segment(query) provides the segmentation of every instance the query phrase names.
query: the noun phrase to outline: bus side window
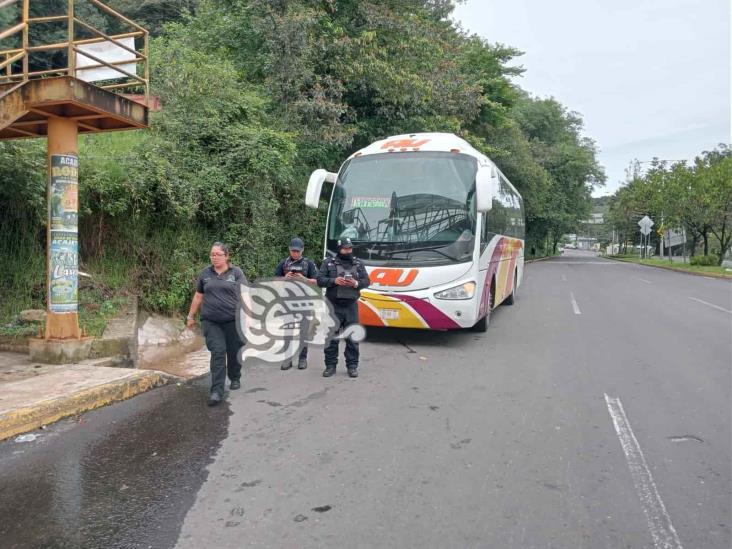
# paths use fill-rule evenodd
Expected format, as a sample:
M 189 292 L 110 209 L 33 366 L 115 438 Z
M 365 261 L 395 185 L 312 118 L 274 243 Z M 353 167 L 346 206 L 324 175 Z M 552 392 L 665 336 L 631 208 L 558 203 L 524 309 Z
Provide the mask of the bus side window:
M 343 216 L 348 213 L 343 211 L 346 209 L 345 198 L 345 192 L 342 184 L 336 184 L 333 192 L 332 203 L 336 205 L 331 214 L 335 220 L 331 227 L 331 233 L 328 238 L 335 239 L 340 238 L 342 232 L 345 228 Z
M 492 209 L 486 213 L 486 221 L 484 227 L 484 234 L 486 242 L 489 242 L 497 234 L 503 234 L 504 230 L 503 225 L 505 218 L 505 212 L 502 211 L 502 207 L 498 201 L 494 200 Z
M 505 177 L 501 173 L 500 178 L 500 201 L 505 213 L 505 222 L 503 228 L 503 234 L 510 237 L 519 238 L 524 238 L 521 234 L 522 230 L 518 225 L 520 222 L 521 211 L 518 202 L 518 198 L 514 193 Z

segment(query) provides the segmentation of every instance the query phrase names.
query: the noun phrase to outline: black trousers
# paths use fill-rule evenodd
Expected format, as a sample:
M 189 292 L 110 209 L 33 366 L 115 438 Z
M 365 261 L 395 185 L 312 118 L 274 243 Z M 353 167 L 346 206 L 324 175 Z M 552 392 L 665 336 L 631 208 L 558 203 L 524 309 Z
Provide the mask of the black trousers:
M 236 321 L 221 323 L 205 320 L 202 323 L 206 345 L 211 354 L 210 362 L 211 380 L 211 393 L 215 392 L 223 396 L 225 387 L 225 380 L 228 372 L 228 376 L 231 381 L 239 380 L 241 376 L 241 365 L 238 359 L 238 354 L 243 342 L 239 336 L 236 325 Z
M 301 324 L 301 334 L 305 339 L 309 339 L 312 334 L 311 333 L 312 324 L 308 318 L 304 318 Z M 308 349 L 307 344 L 303 344 L 301 350 L 299 354 L 299 359 L 307 359 Z
M 358 304 L 355 300 L 345 305 L 333 303 L 334 312 L 337 319 L 337 332 L 359 322 L 358 309 Z M 354 369 L 358 367 L 359 356 L 359 344 L 349 338 L 345 340 L 345 351 L 344 353 L 347 369 Z M 330 343 L 325 349 L 325 365 L 327 369 L 335 369 L 338 361 L 338 355 L 339 339 L 333 338 Z

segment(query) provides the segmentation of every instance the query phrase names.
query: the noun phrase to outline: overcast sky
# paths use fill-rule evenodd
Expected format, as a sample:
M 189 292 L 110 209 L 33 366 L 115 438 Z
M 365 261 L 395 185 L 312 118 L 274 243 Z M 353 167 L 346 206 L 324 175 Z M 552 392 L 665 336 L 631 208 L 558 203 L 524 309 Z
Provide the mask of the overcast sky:
M 455 10 L 454 17 L 465 29 L 488 40 L 516 47 L 526 53 L 511 64 L 524 66 L 526 73 L 515 81 L 525 90 L 538 97 L 554 97 L 566 107 L 582 114 L 585 125 L 585 135 L 595 140 L 600 150 L 599 159 L 608 177 L 606 186 L 595 191 L 592 195 L 612 194 L 625 179 L 625 170 L 634 158 L 644 161 L 657 157 L 663 159 L 691 159 L 702 151 L 730 141 L 730 6 L 732 0 L 530 0 L 469 0 Z

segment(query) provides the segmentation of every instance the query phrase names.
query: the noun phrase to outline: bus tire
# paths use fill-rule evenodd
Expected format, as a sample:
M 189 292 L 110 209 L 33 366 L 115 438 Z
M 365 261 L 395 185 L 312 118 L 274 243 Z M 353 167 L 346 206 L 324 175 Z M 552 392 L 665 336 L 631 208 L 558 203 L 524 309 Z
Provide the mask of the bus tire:
M 490 313 L 486 313 L 486 315 L 479 320 L 471 329 L 474 332 L 483 333 L 487 331 L 488 325 L 488 321 Z
M 512 289 L 512 293 L 503 301 L 507 305 L 513 305 L 515 302 L 515 297 L 517 286 L 517 270 L 515 270 L 513 286 Z
M 473 325 L 472 331 L 482 333 L 486 332 L 489 326 L 491 313 L 493 309 L 495 300 L 495 279 L 492 279 L 491 285 L 489 289 L 489 300 L 486 313 L 480 320 Z

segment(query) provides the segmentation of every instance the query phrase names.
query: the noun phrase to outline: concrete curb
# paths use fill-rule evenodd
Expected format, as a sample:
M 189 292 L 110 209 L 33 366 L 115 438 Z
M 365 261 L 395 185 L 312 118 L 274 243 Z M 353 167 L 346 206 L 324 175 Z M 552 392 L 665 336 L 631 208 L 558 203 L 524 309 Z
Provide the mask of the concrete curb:
M 0 335 L 0 352 L 17 352 L 26 354 L 29 352 L 28 341 L 31 336 L 10 336 Z
M 138 394 L 169 383 L 176 378 L 160 372 L 150 371 L 137 371 L 123 378 L 85 389 L 64 397 L 40 401 L 29 406 L 13 409 L 0 415 L 0 441 L 16 435 L 23 433 L 57 421 L 63 418 L 107 405 L 114 402 L 128 399 Z
M 546 260 L 558 257 L 561 257 L 561 255 L 556 255 L 552 256 L 549 256 L 538 258 L 527 260 L 525 258 L 524 262 L 525 264 L 537 262 Z
M 630 260 L 612 257 L 613 256 L 602 256 L 603 258 L 635 265 L 660 269 L 688 275 L 705 277 L 710 278 L 715 278 L 725 280 L 732 280 L 732 276 L 717 273 L 695 272 L 658 265 L 653 265 L 645 264 Z

